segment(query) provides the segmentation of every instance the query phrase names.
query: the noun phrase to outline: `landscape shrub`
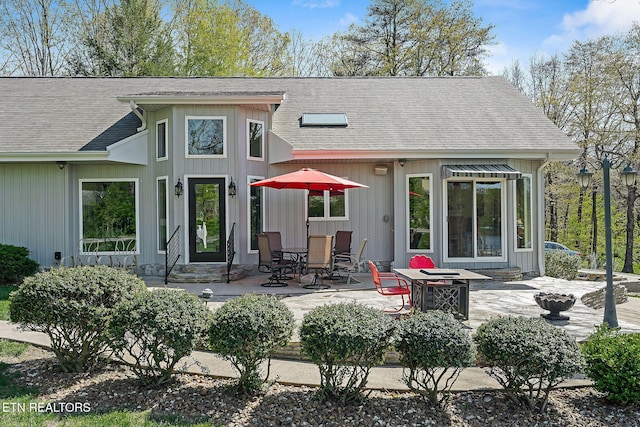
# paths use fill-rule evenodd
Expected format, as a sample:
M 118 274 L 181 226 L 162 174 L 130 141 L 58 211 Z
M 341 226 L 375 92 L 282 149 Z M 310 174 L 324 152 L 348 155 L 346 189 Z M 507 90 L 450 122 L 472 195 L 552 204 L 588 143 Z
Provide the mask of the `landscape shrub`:
M 563 251 L 556 250 L 558 251 L 545 251 L 545 275 L 551 277 L 559 278 L 567 280 L 574 280 L 577 276 L 581 260 L 579 256 L 569 254 Z
M 603 325 L 590 335 L 587 342 L 583 345 L 582 349 L 586 362 L 586 373 L 593 380 L 595 389 L 605 393 L 608 401 L 624 404 L 640 402 L 640 333 L 623 333 L 618 330 L 610 329 L 607 325 Z
M 0 244 L 0 284 L 17 284 L 25 277 L 33 275 L 38 271 L 39 265 L 37 262 L 29 258 L 29 251 L 24 247 L 13 246 L 13 245 Z
M 107 327 L 116 307 L 125 297 L 147 290 L 145 284 L 141 279 L 126 272 L 105 266 L 83 267 L 53 269 L 25 279 L 19 289 L 10 295 L 10 320 L 27 329 L 46 333 L 51 341 L 51 347 L 64 372 L 78 372 L 89 371 L 106 362 L 105 357 L 110 355 L 108 340 Z
M 541 413 L 545 411 L 550 390 L 566 379 L 581 371 L 583 362 L 579 346 L 576 341 L 563 330 L 553 326 L 540 318 L 510 317 L 492 319 L 480 325 L 473 336 L 478 352 L 478 359 L 488 368 L 487 373 L 503 387 L 508 397 L 516 404 L 522 404 L 530 410 L 538 409 Z
M 293 333 L 294 327 L 294 315 L 288 307 L 274 296 L 247 294 L 226 302 L 213 313 L 209 329 L 209 340 L 211 349 L 230 362 L 239 373 L 238 390 L 244 393 L 250 394 L 259 390 L 264 382 L 261 378 L 260 365 L 265 360 L 270 360 L 274 351 L 288 343 Z M 264 379 L 268 379 L 268 371 Z
M 395 346 L 400 353 L 400 362 L 403 367 L 403 381 L 409 389 L 425 397 L 433 404 L 442 404 L 446 398 L 445 392 L 449 391 L 464 368 L 474 364 L 475 347 L 471 336 L 460 322 L 456 320 L 452 314 L 439 311 L 428 312 L 416 312 L 411 316 L 401 320 L 398 335 L 398 339 Z
M 321 380 L 318 396 L 323 400 L 334 400 L 349 402 L 361 397 L 361 393 L 366 384 L 371 368 L 383 363 L 385 354 L 395 335 L 395 321 L 378 309 L 354 303 L 340 303 L 327 305 L 315 308 L 305 315 L 300 329 L 300 340 L 302 353 L 310 358 L 319 368 Z
M 149 292 L 138 293 L 122 302 L 117 306 L 109 326 L 113 349 L 121 358 L 126 354 L 135 360 L 131 368 L 143 384 L 160 385 L 171 380 L 176 364 L 183 358 L 189 355 L 197 345 L 202 343 L 206 334 L 210 312 L 194 294 L 173 289 L 160 289 Z

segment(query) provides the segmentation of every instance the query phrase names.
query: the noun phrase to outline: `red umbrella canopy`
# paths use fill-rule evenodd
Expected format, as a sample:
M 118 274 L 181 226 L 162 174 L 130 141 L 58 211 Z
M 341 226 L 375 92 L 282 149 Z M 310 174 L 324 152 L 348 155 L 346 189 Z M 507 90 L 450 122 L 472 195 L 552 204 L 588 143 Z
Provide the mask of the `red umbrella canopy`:
M 342 190 L 350 188 L 368 188 L 368 186 L 359 183 L 335 176 L 310 168 L 303 168 L 297 171 L 277 176 L 252 183 L 251 186 L 261 186 L 279 189 L 303 189 L 321 191 L 327 190 L 329 191 Z

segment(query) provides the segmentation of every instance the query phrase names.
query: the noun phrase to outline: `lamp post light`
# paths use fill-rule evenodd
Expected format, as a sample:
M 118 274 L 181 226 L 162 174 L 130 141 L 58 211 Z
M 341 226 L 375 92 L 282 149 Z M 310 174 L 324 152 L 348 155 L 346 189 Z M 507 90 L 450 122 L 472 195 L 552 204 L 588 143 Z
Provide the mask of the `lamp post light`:
M 604 317 L 603 322 L 607 324 L 609 328 L 617 328 L 618 326 L 613 280 L 612 264 L 613 266 L 612 253 L 611 205 L 610 198 L 610 171 L 612 164 L 606 155 L 600 164 L 603 172 L 604 196 L 604 209 L 606 258 L 606 279 L 605 298 Z M 624 182 L 627 187 L 631 187 L 635 184 L 637 171 L 628 164 L 621 173 Z M 591 181 L 593 173 L 588 172 L 584 165 L 578 174 L 579 182 L 583 189 L 587 188 L 591 185 Z

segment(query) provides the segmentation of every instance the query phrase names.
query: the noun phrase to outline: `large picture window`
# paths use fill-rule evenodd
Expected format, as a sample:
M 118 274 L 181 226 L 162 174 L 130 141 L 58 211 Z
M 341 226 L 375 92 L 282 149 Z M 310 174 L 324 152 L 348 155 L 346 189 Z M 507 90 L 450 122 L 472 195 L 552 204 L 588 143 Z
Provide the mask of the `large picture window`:
M 432 234 L 431 230 L 432 206 L 431 201 L 432 187 L 432 179 L 430 174 L 425 175 L 407 175 L 407 195 L 406 195 L 408 219 L 408 237 L 409 251 L 430 251 L 432 248 Z
M 515 181 L 515 196 L 516 228 L 515 232 L 516 244 L 515 246 L 516 250 L 523 250 L 532 249 L 532 204 L 531 175 L 524 175 Z
M 248 203 L 249 209 L 248 214 L 248 218 L 250 230 L 249 237 L 249 252 L 258 252 L 258 240 L 257 235 L 264 231 L 264 191 L 263 187 L 259 187 L 249 186 L 248 198 L 249 197 Z M 249 184 L 264 179 L 263 177 L 249 177 L 248 180 Z
M 169 122 L 166 119 L 156 122 L 156 156 L 157 160 L 166 160 L 168 157 L 168 128 L 167 123 Z
M 197 157 L 201 156 L 212 157 L 225 157 L 226 153 L 226 117 L 193 117 L 187 116 L 186 121 L 186 157 Z
M 308 218 L 311 220 L 347 220 L 347 190 L 337 190 L 335 191 L 307 191 L 307 198 Z
M 80 180 L 80 209 L 81 227 L 80 234 L 82 238 L 82 252 L 112 252 L 116 250 L 118 245 L 125 245 L 130 248 L 133 242 L 137 252 L 139 239 L 138 232 L 138 183 L 136 179 L 112 179 L 108 180 Z
M 446 198 L 447 202 L 447 258 L 487 258 L 504 259 L 504 211 L 503 194 L 504 180 L 494 181 L 485 180 L 463 181 L 447 181 L 446 186 L 447 194 Z
M 248 155 L 249 159 L 256 160 L 263 160 L 264 158 L 263 151 L 264 153 L 264 122 L 255 120 L 249 119 L 247 121 L 248 151 Z
M 157 247 L 159 253 L 165 253 L 168 234 L 168 215 L 169 209 L 168 205 L 169 201 L 168 196 L 168 177 L 159 177 L 157 180 Z

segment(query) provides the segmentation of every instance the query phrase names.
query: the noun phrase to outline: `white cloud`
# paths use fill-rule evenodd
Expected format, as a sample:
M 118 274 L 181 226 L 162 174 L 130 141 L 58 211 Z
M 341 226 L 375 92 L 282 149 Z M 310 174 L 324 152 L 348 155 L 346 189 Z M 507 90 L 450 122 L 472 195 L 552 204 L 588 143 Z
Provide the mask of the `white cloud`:
M 311 9 L 324 8 L 331 8 L 336 7 L 340 4 L 340 0 L 293 0 L 293 4 L 296 5 Z
M 640 21 L 640 0 L 590 0 L 586 9 L 564 15 L 561 26 L 562 31 L 549 37 L 545 41 L 546 46 L 562 49 L 569 46 L 574 40 L 585 40 L 599 37 L 606 34 L 614 34 L 626 32 L 634 22 Z
M 347 27 L 353 23 L 359 22 L 358 21 L 358 17 L 348 12 L 341 18 L 340 18 L 339 22 L 341 27 Z

